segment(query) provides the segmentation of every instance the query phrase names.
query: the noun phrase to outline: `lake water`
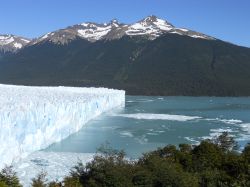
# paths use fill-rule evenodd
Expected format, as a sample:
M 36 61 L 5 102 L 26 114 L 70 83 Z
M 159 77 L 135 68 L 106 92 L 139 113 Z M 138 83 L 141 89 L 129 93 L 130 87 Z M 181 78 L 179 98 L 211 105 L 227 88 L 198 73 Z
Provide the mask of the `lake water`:
M 188 143 L 195 144 L 204 139 L 216 136 L 222 132 L 227 131 L 236 138 L 240 145 L 243 145 L 250 141 L 250 98 L 229 98 L 225 97 L 221 98 L 215 97 L 157 97 L 135 96 L 127 96 L 125 108 L 115 110 L 107 113 L 88 123 L 77 133 L 58 143 L 54 143 L 44 151 L 63 152 L 86 153 L 94 153 L 98 147 L 108 141 L 113 148 L 125 150 L 128 156 L 134 158 L 138 157 L 141 153 L 170 144 Z

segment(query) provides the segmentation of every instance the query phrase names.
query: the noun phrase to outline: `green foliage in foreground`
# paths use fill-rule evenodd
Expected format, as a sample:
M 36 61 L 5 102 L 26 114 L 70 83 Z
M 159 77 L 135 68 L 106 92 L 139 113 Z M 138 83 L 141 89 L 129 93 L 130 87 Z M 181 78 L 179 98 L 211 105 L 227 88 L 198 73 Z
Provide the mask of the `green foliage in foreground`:
M 209 140 L 203 141 L 198 146 L 193 146 L 186 144 L 181 144 L 177 147 L 172 145 L 147 153 L 137 160 L 133 161 L 126 159 L 123 151 L 117 151 L 105 146 L 100 149 L 100 153 L 96 154 L 93 160 L 86 165 L 80 163 L 73 168 L 69 176 L 65 177 L 64 181 L 61 183 L 54 182 L 48 183 L 44 174 L 40 174 L 37 178 L 33 179 L 32 184 L 33 187 L 60 187 L 64 186 L 69 187 L 250 187 L 250 143 L 246 146 L 242 153 L 235 151 L 235 141 L 226 133 L 224 133 L 214 141 Z M 7 183 L 0 183 L 0 187 L 11 186 L 3 176 L 0 181 Z M 13 180 L 16 181 L 16 176 Z
M 5 167 L 0 173 L 0 187 L 21 187 L 20 182 L 19 184 L 19 180 L 16 175 L 16 174 L 13 170 L 11 166 L 9 167 Z

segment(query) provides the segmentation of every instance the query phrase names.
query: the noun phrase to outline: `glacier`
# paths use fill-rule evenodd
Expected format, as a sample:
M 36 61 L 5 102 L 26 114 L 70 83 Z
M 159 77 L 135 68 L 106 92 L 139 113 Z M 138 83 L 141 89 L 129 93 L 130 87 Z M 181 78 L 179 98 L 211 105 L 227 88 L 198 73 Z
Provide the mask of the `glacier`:
M 53 143 L 58 142 L 81 129 L 85 123 L 103 113 L 120 106 L 124 108 L 125 102 L 125 91 L 105 88 L 88 88 L 66 87 L 37 87 L 25 86 L 3 85 L 0 84 L 0 142 L 1 140 L 0 153 L 1 157 L 0 164 L 0 168 L 7 164 L 8 165 L 12 164 L 25 157 L 35 151 L 43 149 Z

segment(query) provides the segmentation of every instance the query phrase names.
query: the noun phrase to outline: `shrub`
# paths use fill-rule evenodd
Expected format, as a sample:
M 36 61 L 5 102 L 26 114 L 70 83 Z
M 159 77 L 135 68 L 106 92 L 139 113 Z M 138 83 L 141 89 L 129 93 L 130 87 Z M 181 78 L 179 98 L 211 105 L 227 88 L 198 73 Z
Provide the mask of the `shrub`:
M 1 180 L 0 186 L 1 186 L 5 187 L 3 186 L 17 187 L 21 187 L 21 185 L 17 176 L 16 177 L 16 172 L 13 171 L 13 167 L 12 166 L 8 166 L 4 168 L 3 168 L 0 173 L 0 182 Z

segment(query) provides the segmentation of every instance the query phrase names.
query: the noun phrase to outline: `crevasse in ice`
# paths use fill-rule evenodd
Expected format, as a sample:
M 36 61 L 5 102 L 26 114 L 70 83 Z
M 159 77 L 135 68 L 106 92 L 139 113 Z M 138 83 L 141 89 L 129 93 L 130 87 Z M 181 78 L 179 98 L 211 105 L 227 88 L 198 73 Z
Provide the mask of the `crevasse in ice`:
M 125 91 L 102 88 L 84 88 L 62 87 L 34 87 L 22 86 L 0 85 L 0 153 L 1 157 L 0 162 L 0 168 L 6 164 L 10 164 L 14 161 L 26 156 L 32 152 L 42 149 L 55 142 L 57 142 L 78 131 L 85 123 L 104 112 L 119 106 L 124 106 L 125 102 Z

